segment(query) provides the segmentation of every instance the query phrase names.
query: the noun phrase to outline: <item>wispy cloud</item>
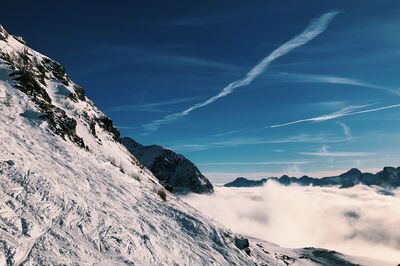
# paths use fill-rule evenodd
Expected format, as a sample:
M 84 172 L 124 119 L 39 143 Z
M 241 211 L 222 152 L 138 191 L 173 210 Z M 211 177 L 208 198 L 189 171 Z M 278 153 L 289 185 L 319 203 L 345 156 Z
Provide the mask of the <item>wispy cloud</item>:
M 344 123 L 340 122 L 337 122 L 337 123 L 342 129 L 343 133 L 347 138 L 349 141 L 352 137 L 352 135 L 350 127 Z
M 290 176 L 300 176 L 302 171 L 301 170 L 299 166 L 301 164 L 295 162 L 291 164 L 289 164 L 284 166 L 283 172 Z
M 362 152 L 346 151 L 334 152 L 328 151 L 329 147 L 325 145 L 323 145 L 317 150 L 319 151 L 311 152 L 300 152 L 297 154 L 303 155 L 321 157 L 362 157 L 372 155 L 372 153 Z
M 241 130 L 233 130 L 229 131 L 216 134 L 215 135 L 215 136 L 220 137 L 231 135 L 242 132 L 244 130 L 239 129 Z
M 88 55 L 93 56 L 99 56 L 108 58 L 107 64 L 98 64 L 90 67 L 90 69 L 80 69 L 84 66 L 78 66 L 78 73 L 82 72 L 86 75 L 96 75 L 108 74 L 113 71 L 117 71 L 123 73 L 120 69 L 135 69 L 136 72 L 144 67 L 157 68 L 169 68 L 173 67 L 173 69 L 182 68 L 196 68 L 207 69 L 215 71 L 228 72 L 226 71 L 235 72 L 241 70 L 241 67 L 224 62 L 216 61 L 212 59 L 194 56 L 189 53 L 184 53 L 182 47 L 146 47 L 112 44 L 106 44 L 95 47 L 87 51 Z
M 161 107 L 178 104 L 181 103 L 191 102 L 199 99 L 201 97 L 186 97 L 188 98 L 184 98 L 169 100 L 164 101 L 149 103 L 135 104 L 123 105 L 115 106 L 110 108 L 110 111 L 115 112 L 133 111 L 148 112 L 168 112 L 168 110 L 164 110 L 159 107 Z
M 301 152 L 298 154 L 305 155 L 321 157 L 362 157 L 372 155 L 371 153 L 357 152 Z
M 238 67 L 233 65 L 221 62 L 196 57 L 179 55 L 175 55 L 171 54 L 172 55 L 158 55 L 158 60 L 163 60 L 167 63 L 191 66 L 203 67 L 228 71 L 236 70 L 240 69 Z
M 293 165 L 302 164 L 308 164 L 311 162 L 307 161 L 264 161 L 262 162 L 214 162 L 196 163 L 199 165 L 290 165 L 295 164 Z
M 183 144 L 173 145 L 172 149 L 180 151 L 195 151 L 216 148 L 236 147 L 250 145 L 274 144 L 297 143 L 335 143 L 344 142 L 347 140 L 342 137 L 338 137 L 326 134 L 298 134 L 300 135 L 290 136 L 285 138 L 273 139 L 267 139 L 246 137 L 234 138 L 226 140 L 220 141 L 209 142 L 205 143 Z M 285 151 L 280 149 L 276 150 L 276 149 L 272 151 L 279 152 L 283 152 Z
M 186 116 L 195 110 L 211 104 L 220 98 L 224 97 L 232 93 L 235 89 L 249 85 L 254 79 L 258 76 L 274 61 L 278 58 L 290 52 L 294 49 L 307 43 L 326 30 L 329 24 L 338 13 L 336 10 L 325 14 L 311 22 L 304 31 L 279 47 L 266 57 L 246 74 L 246 76 L 229 84 L 225 87 L 216 95 L 202 102 L 196 104 L 182 111 L 165 116 L 163 119 L 155 120 L 147 124 L 143 125 L 144 129 L 150 131 L 156 131 L 162 125 L 167 124 L 182 117 Z
M 173 149 L 173 150 L 178 149 L 182 151 L 200 151 L 207 150 L 208 148 L 208 146 L 200 144 L 182 144 L 184 145 L 175 146 Z
M 304 143 L 327 142 L 325 143 L 332 142 L 339 142 L 343 141 L 343 138 L 333 137 L 329 135 L 323 134 L 317 134 L 313 135 L 309 134 L 298 134 L 300 135 L 290 136 L 285 138 L 273 139 L 248 138 L 235 138 L 223 141 L 209 143 L 212 145 L 226 147 L 230 147 L 246 145 L 272 144 L 295 143 Z
M 355 115 L 374 112 L 385 110 L 389 109 L 398 108 L 400 107 L 400 104 L 393 104 L 395 105 L 391 105 L 374 108 L 361 110 L 358 110 L 369 106 L 371 105 L 350 106 L 343 108 L 340 110 L 336 112 L 311 118 L 297 120 L 281 124 L 277 124 L 265 127 L 266 128 L 274 128 L 287 126 L 295 124 L 303 123 L 308 122 L 322 122 L 347 116 Z
M 378 85 L 350 78 L 342 77 L 327 75 L 320 75 L 310 74 L 296 73 L 278 72 L 273 75 L 273 77 L 278 78 L 280 82 L 292 82 L 315 83 L 324 83 L 335 84 L 348 85 L 367 88 L 377 90 L 384 91 L 395 95 L 400 96 L 400 89 L 396 88 L 387 87 L 387 86 Z

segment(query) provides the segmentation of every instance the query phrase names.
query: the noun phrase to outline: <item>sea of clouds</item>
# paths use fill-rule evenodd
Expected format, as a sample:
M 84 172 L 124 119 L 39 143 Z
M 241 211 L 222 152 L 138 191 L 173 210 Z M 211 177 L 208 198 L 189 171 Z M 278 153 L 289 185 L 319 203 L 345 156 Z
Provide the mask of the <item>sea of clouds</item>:
M 378 189 L 365 186 L 357 186 L 352 188 L 340 189 L 333 187 L 326 188 L 320 187 L 283 186 L 273 182 L 268 182 L 264 187 L 252 188 L 232 188 L 216 187 L 216 192 L 212 195 L 191 194 L 182 198 L 187 202 L 202 212 L 235 232 L 275 243 L 285 247 L 297 248 L 310 246 L 331 249 L 351 255 L 368 257 L 395 263 L 400 263 L 400 190 L 393 191 L 393 195 L 385 195 L 378 193 Z

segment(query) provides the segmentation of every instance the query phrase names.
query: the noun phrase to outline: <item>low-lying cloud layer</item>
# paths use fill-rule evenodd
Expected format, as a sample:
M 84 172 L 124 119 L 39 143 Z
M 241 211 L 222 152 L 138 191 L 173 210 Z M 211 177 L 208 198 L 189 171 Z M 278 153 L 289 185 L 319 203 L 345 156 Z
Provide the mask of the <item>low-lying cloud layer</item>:
M 217 187 L 215 195 L 191 195 L 184 197 L 184 200 L 204 213 L 236 232 L 279 244 L 285 247 L 291 247 L 295 248 L 312 246 L 336 250 L 351 255 L 368 257 L 395 263 L 399 263 L 400 253 L 400 230 L 398 230 L 400 223 L 400 191 L 396 192 L 394 196 L 387 196 L 377 193 L 375 189 L 364 186 L 359 186 L 347 189 L 290 186 L 286 187 L 270 182 L 263 188 L 241 188 L 237 189 Z

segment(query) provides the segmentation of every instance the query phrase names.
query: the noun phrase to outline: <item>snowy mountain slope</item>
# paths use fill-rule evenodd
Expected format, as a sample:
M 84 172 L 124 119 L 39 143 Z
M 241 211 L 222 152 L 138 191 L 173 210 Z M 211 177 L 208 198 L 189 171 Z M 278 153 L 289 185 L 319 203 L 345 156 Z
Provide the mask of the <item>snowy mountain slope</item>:
M 318 265 L 323 260 L 325 265 L 336 265 L 346 261 L 355 261 L 339 254 L 322 251 L 314 253 L 309 250 L 291 250 L 253 239 L 250 240 L 250 255 L 235 246 L 236 235 L 206 217 L 167 191 L 165 202 L 160 196 L 162 188 L 150 171 L 143 167 L 118 141 L 119 135 L 108 118 L 83 94 L 83 90 L 69 79 L 61 65 L 27 47 L 21 39 L 12 36 L 0 27 L 0 231 L 0 265 L 223 265 Z
M 121 139 L 122 144 L 147 168 L 157 177 L 162 185 L 173 190 L 173 192 L 184 193 L 188 192 L 203 193 L 213 193 L 213 186 L 210 181 L 206 178 L 194 164 L 182 155 L 178 154 L 171 150 L 158 145 L 153 145 L 145 146 L 138 143 L 129 137 L 126 137 Z

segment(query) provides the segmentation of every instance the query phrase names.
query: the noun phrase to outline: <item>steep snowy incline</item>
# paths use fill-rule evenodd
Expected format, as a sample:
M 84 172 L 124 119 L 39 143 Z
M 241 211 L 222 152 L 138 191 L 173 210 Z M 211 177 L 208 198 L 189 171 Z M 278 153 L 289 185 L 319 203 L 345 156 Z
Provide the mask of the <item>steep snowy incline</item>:
M 88 100 L 80 87 L 72 82 L 66 74 L 64 68 L 56 62 L 28 48 L 22 40 L 11 35 L 0 27 L 0 226 L 0 265 L 113 265 L 312 265 L 325 262 L 351 265 L 343 255 L 322 250 L 309 249 L 299 250 L 286 249 L 251 238 L 249 248 L 238 246 L 236 236 L 163 189 L 151 172 L 142 166 L 119 142 L 119 133 L 113 126 L 111 121 Z

